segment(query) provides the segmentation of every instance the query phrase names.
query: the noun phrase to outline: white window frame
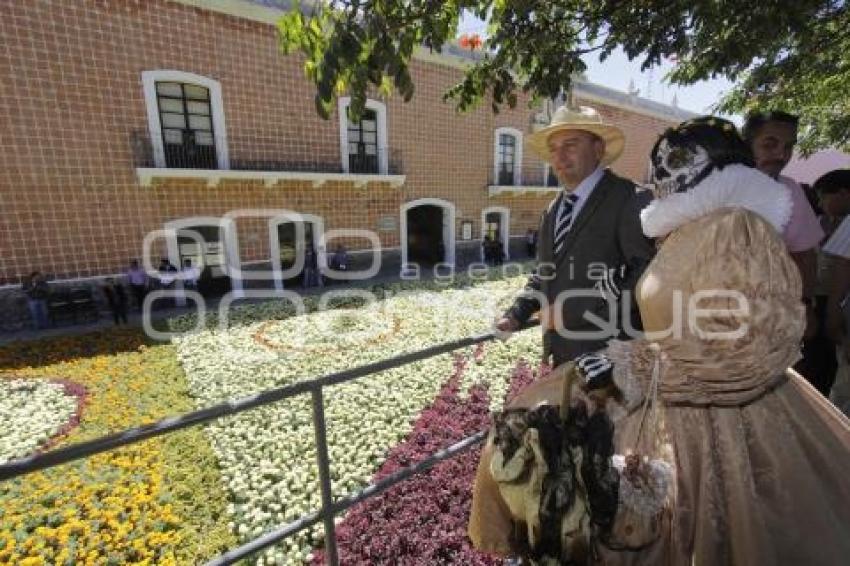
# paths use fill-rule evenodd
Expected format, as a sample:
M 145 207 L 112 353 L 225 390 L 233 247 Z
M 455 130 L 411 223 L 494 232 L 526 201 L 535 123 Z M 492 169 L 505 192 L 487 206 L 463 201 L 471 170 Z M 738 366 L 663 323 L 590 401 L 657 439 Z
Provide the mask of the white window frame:
M 548 180 L 550 172 L 552 169 L 551 165 L 547 162 L 544 162 L 543 167 L 544 167 L 543 178 L 541 185 L 545 187 L 551 187 L 548 184 Z M 560 187 L 561 185 L 560 179 L 558 182 L 553 188 Z
M 523 154 L 523 136 L 521 131 L 515 128 L 509 127 L 500 127 L 495 130 L 493 152 L 493 185 L 500 185 L 499 180 L 499 139 L 502 134 L 507 134 L 513 136 L 515 140 L 515 154 L 513 186 L 520 186 L 522 177 L 521 174 Z
M 377 119 L 378 151 L 379 174 L 388 175 L 388 159 L 389 143 L 387 131 L 387 118 L 386 105 L 378 100 L 367 99 L 365 108 L 375 111 Z M 339 97 L 338 102 L 340 148 L 340 157 L 343 172 L 349 173 L 348 134 L 348 121 L 347 110 L 351 102 L 351 97 Z
M 155 167 L 160 168 L 167 168 L 163 144 L 156 87 L 156 82 L 175 82 L 192 84 L 206 88 L 209 90 L 218 169 L 230 170 L 227 134 L 223 104 L 221 84 L 217 81 L 211 78 L 183 71 L 161 69 L 142 72 L 142 81 L 148 120 L 148 126 L 153 152 Z

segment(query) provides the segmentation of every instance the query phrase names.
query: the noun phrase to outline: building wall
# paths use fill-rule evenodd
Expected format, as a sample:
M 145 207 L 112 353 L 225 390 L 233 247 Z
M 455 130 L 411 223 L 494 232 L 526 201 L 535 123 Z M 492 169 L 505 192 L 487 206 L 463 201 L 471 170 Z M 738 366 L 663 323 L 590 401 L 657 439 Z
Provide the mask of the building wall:
M 494 130 L 505 125 L 530 134 L 530 112 L 522 96 L 517 108 L 493 115 L 487 105 L 462 116 L 442 100 L 442 93 L 462 77 L 459 68 L 417 60 L 413 67 L 416 95 L 407 105 L 397 95 L 386 100 L 389 148 L 400 160 L 408 180 L 400 189 L 376 182 L 357 189 L 352 183 L 329 183 L 317 188 L 305 182 L 284 182 L 269 188 L 258 182 L 224 182 L 213 188 L 202 182 L 166 181 L 151 187 L 140 187 L 134 168 L 153 165 L 141 76 L 146 70 L 173 69 L 202 75 L 221 82 L 231 167 L 255 169 L 324 168 L 340 164 L 338 116 L 322 121 L 315 112 L 312 86 L 304 79 L 300 57 L 280 55 L 273 26 L 165 0 L 14 0 L 6 5 L 0 23 L 5 52 L 0 61 L 0 163 L 3 173 L 0 183 L 0 284 L 16 283 L 34 268 L 60 279 L 121 272 L 130 257 L 140 257 L 143 237 L 171 220 L 194 216 L 219 216 L 235 209 L 284 208 L 324 217 L 325 229 L 350 228 L 377 230 L 380 218 L 396 217 L 402 203 L 426 197 L 445 199 L 455 205 L 458 242 L 462 220 L 472 220 L 475 239 L 481 234 L 481 210 L 491 205 L 511 208 L 510 233 L 518 236 L 534 225 L 550 196 L 489 197 L 487 187 L 492 176 Z M 594 103 L 606 118 L 626 130 L 626 152 L 613 170 L 639 181 L 645 176 L 645 157 L 656 135 L 673 122 Z M 268 238 L 263 221 L 238 222 L 241 260 L 258 261 L 268 257 Z M 525 151 L 522 177 L 542 179 L 543 163 Z M 378 232 L 383 246 L 398 247 L 399 229 Z

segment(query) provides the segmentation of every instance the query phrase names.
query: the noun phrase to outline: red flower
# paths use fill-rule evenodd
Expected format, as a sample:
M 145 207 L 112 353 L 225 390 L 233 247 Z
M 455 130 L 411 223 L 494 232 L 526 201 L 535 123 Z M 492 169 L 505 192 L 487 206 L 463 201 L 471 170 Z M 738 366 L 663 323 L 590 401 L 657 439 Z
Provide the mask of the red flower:
M 378 564 L 430 565 L 435 564 L 461 564 L 465 566 L 499 566 L 503 560 L 477 552 L 466 535 L 472 496 L 472 488 L 480 454 L 480 446 L 440 463 L 427 472 L 416 475 L 353 507 L 336 529 L 341 563 L 352 566 L 372 566 Z M 431 405 L 421 413 L 407 439 L 391 449 L 385 462 L 373 477 L 374 482 L 403 467 L 422 460 L 435 452 L 488 427 L 490 423 L 489 396 L 486 389 L 479 385 L 474 386 L 465 400 L 459 396 L 459 386 L 466 367 L 466 357 L 458 357 L 454 371 Z M 534 369 L 520 361 L 511 372 L 511 396 L 534 380 Z M 313 554 L 312 566 L 324 565 L 324 551 L 318 548 Z M 548 367 L 540 367 L 537 372 L 548 371 Z
M 477 34 L 462 34 L 459 38 L 458 42 L 461 47 L 467 49 L 474 50 L 481 47 L 483 45 L 483 41 L 481 37 Z

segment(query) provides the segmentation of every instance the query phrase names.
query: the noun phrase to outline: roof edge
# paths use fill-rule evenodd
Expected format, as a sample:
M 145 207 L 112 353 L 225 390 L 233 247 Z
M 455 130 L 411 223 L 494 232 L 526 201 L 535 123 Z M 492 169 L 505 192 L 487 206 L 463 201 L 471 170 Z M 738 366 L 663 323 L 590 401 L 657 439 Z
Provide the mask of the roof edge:
M 583 99 L 635 112 L 666 121 L 676 122 L 685 120 L 698 116 L 696 113 L 636 96 L 614 89 L 585 81 L 575 81 L 575 94 Z M 258 22 L 276 27 L 278 21 L 285 10 L 250 0 L 170 0 L 176 3 Z M 467 69 L 483 56 L 479 53 L 473 53 L 449 42 L 440 53 L 423 47 L 416 47 L 413 57 L 420 61 L 461 70 Z M 302 0 L 302 10 L 314 6 L 314 0 Z

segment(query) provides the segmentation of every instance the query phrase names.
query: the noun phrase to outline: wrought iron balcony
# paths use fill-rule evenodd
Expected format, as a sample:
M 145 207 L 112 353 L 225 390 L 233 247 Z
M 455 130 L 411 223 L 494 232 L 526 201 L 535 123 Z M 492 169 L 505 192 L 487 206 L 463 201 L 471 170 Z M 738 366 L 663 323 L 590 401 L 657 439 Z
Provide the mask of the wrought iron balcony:
M 538 166 L 514 172 L 502 170 L 491 172 L 488 181 L 488 192 L 490 196 L 510 194 L 514 195 L 544 193 L 556 193 L 560 188 L 558 181 L 551 169 Z
M 131 140 L 132 151 L 138 177 L 143 187 L 151 184 L 154 179 L 203 179 L 212 187 L 222 180 L 261 180 L 269 187 L 286 180 L 310 181 L 317 187 L 328 181 L 348 181 L 360 186 L 370 182 L 387 182 L 395 186 L 401 186 L 405 181 L 402 153 L 399 149 L 387 148 L 376 148 L 347 156 L 347 161 L 343 162 L 339 157 L 339 149 L 335 147 L 298 147 L 292 156 L 283 156 L 279 159 L 255 159 L 238 154 L 223 158 L 219 139 L 215 144 L 196 143 L 189 132 L 182 144 L 166 144 L 158 159 L 146 132 L 133 132 Z

